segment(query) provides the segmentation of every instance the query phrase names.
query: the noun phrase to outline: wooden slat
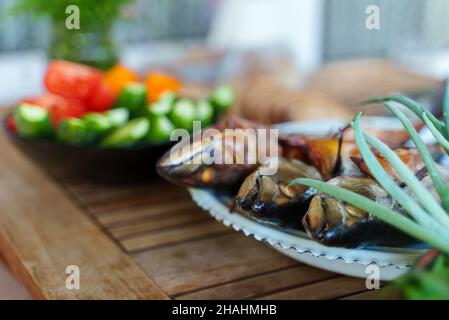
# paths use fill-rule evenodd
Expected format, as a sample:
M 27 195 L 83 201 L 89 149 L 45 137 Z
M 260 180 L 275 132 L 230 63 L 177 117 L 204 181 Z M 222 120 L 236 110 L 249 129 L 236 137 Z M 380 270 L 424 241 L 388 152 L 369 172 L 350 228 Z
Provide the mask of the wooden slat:
M 216 234 L 231 233 L 232 230 L 209 218 L 207 221 L 198 222 L 182 226 L 178 228 L 162 229 L 164 230 L 149 233 L 131 238 L 127 238 L 121 241 L 122 246 L 129 252 L 133 252 L 144 249 L 147 250 L 155 247 L 172 244 L 182 241 L 194 240 L 195 239 L 202 238 Z
M 365 280 L 363 279 L 344 277 L 335 278 L 312 284 L 268 295 L 260 298 L 261 299 L 334 299 L 351 294 L 366 290 Z
M 177 299 L 248 299 L 267 294 L 271 292 L 285 290 L 289 288 L 331 278 L 336 276 L 336 274 L 303 265 L 269 273 L 233 282 L 199 291 L 178 296 Z
M 262 243 L 234 232 L 230 234 L 183 243 L 134 254 L 134 258 L 145 271 L 152 276 L 162 289 L 170 295 L 174 295 L 201 289 L 238 280 L 247 277 L 256 276 L 260 274 L 293 266 L 299 263 L 278 253 Z
M 84 206 L 92 213 L 96 213 L 104 211 L 108 211 L 131 207 L 138 205 L 159 203 L 178 200 L 182 198 L 187 199 L 188 195 L 187 191 L 175 186 L 170 185 L 166 182 L 162 182 L 158 177 L 156 181 L 152 181 L 145 183 L 140 183 L 136 185 L 131 184 L 105 185 L 92 185 L 92 190 L 81 193 L 74 191 L 68 183 L 64 185 L 77 197 L 79 202 Z
M 190 199 L 186 199 L 181 201 L 176 201 L 165 203 L 158 203 L 150 205 L 136 206 L 128 208 L 104 212 L 101 214 L 97 214 L 96 217 L 101 224 L 107 227 L 111 227 L 115 225 L 120 225 L 125 224 L 131 221 L 139 220 L 147 218 L 153 218 L 157 216 L 163 216 L 175 212 L 183 212 L 184 210 L 195 209 L 199 210 L 195 203 Z
M 110 228 L 108 230 L 112 235 L 115 238 L 120 240 L 128 237 L 164 229 L 176 227 L 183 229 L 186 224 L 202 221 L 210 221 L 211 218 L 205 212 L 201 212 L 197 207 L 189 210 L 170 213 L 163 216 L 158 216 L 158 217 L 145 220 L 138 220 L 131 223 Z
M 0 205 L 0 251 L 7 262 L 20 277 L 34 297 L 52 299 L 130 299 L 135 298 L 162 299 L 167 297 L 147 274 L 142 271 L 133 261 L 102 233 L 100 229 L 67 198 L 66 194 L 39 169 L 21 154 L 7 139 L 2 132 L 0 138 Z M 81 288 L 77 290 L 68 290 L 65 285 L 66 281 L 65 269 L 69 265 L 77 265 L 80 269 Z
M 392 300 L 392 299 L 396 300 L 401 298 L 399 292 L 397 291 L 385 292 L 385 289 L 380 288 L 382 289 L 378 290 L 369 290 L 362 292 L 354 294 L 349 295 L 341 298 L 343 300 L 374 300 L 381 299 L 381 300 L 385 299 Z

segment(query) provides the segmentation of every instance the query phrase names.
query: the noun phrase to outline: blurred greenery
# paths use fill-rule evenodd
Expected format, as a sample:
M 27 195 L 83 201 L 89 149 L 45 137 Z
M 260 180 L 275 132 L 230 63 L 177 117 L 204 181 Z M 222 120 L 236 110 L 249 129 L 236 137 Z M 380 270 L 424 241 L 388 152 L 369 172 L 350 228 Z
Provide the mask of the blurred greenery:
M 84 63 L 98 67 L 102 69 L 108 69 L 118 61 L 118 52 L 112 36 L 112 25 L 121 15 L 123 7 L 132 0 L 103 0 L 99 1 L 87 0 L 18 0 L 10 9 L 10 13 L 14 15 L 27 14 L 33 17 L 46 17 L 50 19 L 52 24 L 52 39 L 49 54 L 52 59 L 62 59 Z M 65 23 L 68 16 L 65 9 L 70 5 L 74 5 L 78 6 L 80 13 L 80 30 L 70 30 L 66 28 Z
M 441 253 L 428 265 L 423 267 L 418 265 L 416 266 L 409 272 L 395 281 L 391 286 L 398 288 L 405 299 L 432 300 L 449 300 L 449 256 Z
M 11 13 L 14 14 L 28 13 L 37 16 L 45 16 L 49 17 L 54 21 L 65 21 L 67 17 L 65 11 L 68 5 L 77 5 L 80 10 L 83 27 L 90 29 L 91 28 L 101 28 L 105 26 L 109 26 L 116 18 L 120 16 L 122 7 L 132 0 L 103 0 L 99 1 L 87 0 L 18 0 L 11 8 Z

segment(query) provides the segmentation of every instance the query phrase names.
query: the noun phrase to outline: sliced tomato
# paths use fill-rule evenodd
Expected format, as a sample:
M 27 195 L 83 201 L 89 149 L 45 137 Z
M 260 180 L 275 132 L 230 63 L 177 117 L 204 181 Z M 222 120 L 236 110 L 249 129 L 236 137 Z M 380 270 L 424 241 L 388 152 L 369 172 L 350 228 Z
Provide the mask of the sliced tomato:
M 106 83 L 102 81 L 98 86 L 93 92 L 91 96 L 87 102 L 88 110 L 91 111 L 101 112 L 110 109 L 113 105 L 115 101 L 116 96 Z
M 74 99 L 69 99 L 53 94 L 46 94 L 40 97 L 22 100 L 24 102 L 36 105 L 46 109 L 49 113 L 52 119 L 53 126 L 57 126 L 62 119 L 73 117 L 78 118 L 87 112 L 87 108 L 81 101 Z
M 76 99 L 86 103 L 91 97 L 96 88 L 100 85 L 103 76 L 101 71 L 85 65 L 61 60 L 55 60 L 50 63 L 47 70 L 44 81 L 49 92 L 56 94 L 69 99 Z
M 7 129 L 8 129 L 13 132 L 17 132 L 17 128 L 15 119 L 14 119 L 13 115 L 9 115 L 6 121 L 6 125 Z

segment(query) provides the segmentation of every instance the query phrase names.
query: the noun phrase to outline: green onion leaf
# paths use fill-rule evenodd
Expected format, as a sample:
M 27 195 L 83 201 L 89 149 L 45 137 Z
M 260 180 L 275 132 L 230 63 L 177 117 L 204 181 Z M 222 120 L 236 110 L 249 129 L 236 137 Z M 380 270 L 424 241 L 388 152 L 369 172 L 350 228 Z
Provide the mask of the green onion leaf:
M 388 101 L 392 101 L 400 104 L 408 108 L 414 113 L 424 122 L 422 115 L 425 114 L 439 132 L 447 138 L 449 138 L 449 136 L 445 129 L 445 125 L 439 120 L 426 108 L 420 105 L 419 103 L 408 97 L 402 96 L 390 96 L 388 97 L 378 98 L 367 100 L 363 102 L 364 104 L 377 103 L 384 103 Z
M 410 219 L 384 206 L 354 192 L 319 181 L 303 178 L 298 178 L 290 182 L 289 186 L 297 184 L 305 185 L 316 189 L 320 191 L 350 204 L 371 214 L 415 238 L 428 243 L 433 246 L 449 254 L 449 237 L 445 234 L 438 234 L 416 223 Z
M 395 108 L 390 102 L 384 102 L 385 106 L 400 120 L 404 127 L 411 137 L 423 160 L 426 166 L 435 188 L 437 191 L 441 199 L 443 207 L 446 211 L 435 208 L 431 213 L 435 215 L 435 218 L 449 228 L 449 219 L 447 212 L 449 209 L 449 189 L 445 184 L 428 149 L 408 118 L 400 111 Z M 420 200 L 423 206 L 434 203 L 429 200 L 434 198 L 431 195 L 430 198 L 425 199 L 424 202 Z M 417 184 L 407 184 L 407 181 L 403 181 L 408 185 L 410 189 L 417 188 Z M 422 197 L 422 193 L 416 194 L 418 197 Z M 392 149 L 386 148 L 390 151 Z
M 447 139 L 437 130 L 433 124 L 428 118 L 426 114 L 423 114 L 423 120 L 426 126 L 432 134 L 436 140 L 446 152 L 449 156 L 449 143 Z
M 449 136 L 449 81 L 448 81 L 445 88 L 444 92 L 443 97 L 442 107 L 443 119 L 445 126 L 446 132 L 446 136 Z
M 435 220 L 431 218 L 425 210 L 416 203 L 413 198 L 408 195 L 385 171 L 369 147 L 365 139 L 364 134 L 361 128 L 360 121 L 361 113 L 358 113 L 355 118 L 353 124 L 355 135 L 355 139 L 359 150 L 366 164 L 379 184 L 419 223 L 424 226 L 436 231 L 445 232 Z M 406 171 L 406 175 L 403 177 L 408 177 L 412 176 L 419 185 L 420 183 L 415 177 L 413 173 L 408 169 L 394 152 L 388 148 L 389 152 L 380 152 L 386 150 L 378 150 L 392 165 L 396 171 Z M 377 149 L 376 142 L 373 146 Z M 436 201 L 434 205 L 439 205 Z

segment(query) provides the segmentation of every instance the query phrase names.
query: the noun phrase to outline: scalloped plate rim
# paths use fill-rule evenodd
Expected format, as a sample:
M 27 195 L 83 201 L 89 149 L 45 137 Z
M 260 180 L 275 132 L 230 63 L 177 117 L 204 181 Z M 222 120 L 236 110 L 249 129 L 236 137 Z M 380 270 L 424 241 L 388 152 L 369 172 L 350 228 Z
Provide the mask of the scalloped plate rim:
M 204 190 L 189 188 L 192 199 L 202 208 L 209 212 L 210 215 L 225 225 L 243 233 L 247 236 L 251 236 L 257 240 L 264 241 L 273 246 L 276 246 L 283 250 L 293 250 L 299 253 L 307 253 L 317 257 L 323 257 L 330 261 L 341 260 L 346 263 L 356 263 L 365 266 L 374 263 L 381 267 L 388 267 L 393 266 L 400 269 L 407 268 L 421 255 L 427 251 L 427 249 L 418 249 L 395 247 L 374 247 L 359 249 L 352 249 L 337 247 L 331 247 L 322 245 L 308 238 L 290 234 L 259 223 L 234 212 L 229 212 L 228 207 L 224 204 L 210 192 Z
M 193 200 L 213 217 L 225 225 L 243 233 L 247 236 L 251 236 L 257 240 L 266 242 L 275 249 L 292 258 L 312 265 L 316 267 L 329 270 L 343 274 L 360 277 L 366 277 L 363 268 L 371 264 L 376 264 L 386 272 L 380 278 L 384 280 L 391 280 L 407 270 L 419 256 L 425 253 L 428 249 L 419 249 L 395 247 L 375 247 L 356 249 L 324 246 L 306 236 L 294 235 L 271 227 L 245 217 L 238 213 L 232 212 L 210 191 L 192 188 L 188 188 Z M 347 123 L 343 121 L 334 119 L 321 120 L 317 121 L 291 122 L 275 125 L 283 134 L 295 133 L 317 135 L 322 135 L 338 128 Z M 364 118 L 379 123 L 388 118 L 388 123 L 392 123 L 392 117 L 372 117 L 368 116 Z M 345 266 L 336 266 L 341 261 Z M 300 257 L 305 254 L 310 257 Z M 324 263 L 321 259 L 327 259 Z

